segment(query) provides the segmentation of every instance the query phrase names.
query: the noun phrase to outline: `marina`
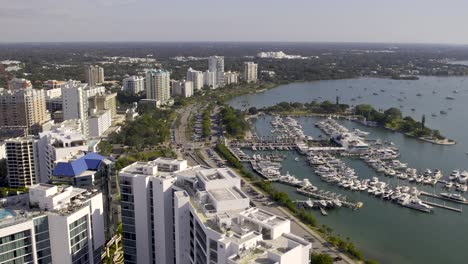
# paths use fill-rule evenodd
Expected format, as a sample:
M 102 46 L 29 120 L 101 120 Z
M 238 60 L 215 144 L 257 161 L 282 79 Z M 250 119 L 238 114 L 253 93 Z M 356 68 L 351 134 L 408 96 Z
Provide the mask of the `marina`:
M 364 253 L 372 258 L 378 259 L 380 263 L 463 263 L 466 259 L 462 245 L 468 235 L 468 230 L 462 227 L 468 226 L 468 218 L 462 204 L 447 200 L 424 195 L 423 192 L 439 195 L 442 193 L 463 193 L 463 183 L 448 179 L 453 170 L 463 171 L 466 167 L 468 144 L 466 133 L 468 129 L 468 116 L 463 114 L 466 108 L 467 89 L 459 85 L 466 77 L 441 78 L 433 77 L 422 77 L 417 81 L 408 81 L 365 78 L 348 80 L 326 81 L 286 85 L 265 92 L 260 96 L 249 96 L 236 98 L 229 104 L 236 106 L 236 101 L 243 101 L 258 108 L 284 101 L 295 102 L 305 102 L 329 100 L 334 101 L 336 96 L 340 96 L 340 102 L 352 105 L 368 103 L 380 109 L 403 105 L 402 111 L 404 115 L 410 115 L 416 120 L 420 120 L 422 115 L 426 114 L 426 125 L 431 128 L 440 130 L 444 135 L 457 141 L 455 146 L 440 146 L 423 142 L 396 132 L 370 126 L 365 126 L 357 122 L 341 119 L 336 121 L 346 127 L 352 132 L 356 128 L 370 133 L 363 141 L 372 147 L 374 139 L 381 138 L 381 144 L 387 147 L 397 147 L 399 151 L 397 159 L 410 168 L 417 169 L 417 177 L 424 175 L 425 169 L 430 169 L 433 175 L 437 168 L 443 175 L 435 185 L 397 177 L 378 172 L 357 155 L 347 156 L 345 151 L 329 152 L 354 169 L 360 180 L 378 178 L 393 188 L 400 186 L 416 187 L 421 193 L 419 197 L 423 202 L 432 207 L 433 213 L 429 215 L 413 209 L 403 209 L 397 204 L 362 191 L 354 191 L 324 181 L 314 173 L 314 168 L 308 164 L 307 156 L 300 156 L 300 162 L 293 160 L 297 155 L 297 151 L 281 151 L 287 157 L 282 163 L 282 175 L 288 171 L 299 179 L 308 178 L 312 184 L 322 190 L 327 190 L 345 196 L 354 201 L 362 201 L 365 205 L 358 211 L 339 209 L 325 209 L 328 214 L 325 218 L 319 211 L 312 211 L 321 224 L 326 224 L 343 236 L 349 236 Z M 309 116 L 296 118 L 306 134 L 312 136 L 315 140 L 329 138 L 314 124 L 324 119 Z M 259 117 L 254 123 L 255 133 L 261 138 L 275 138 L 270 124 L 272 117 Z M 296 188 L 277 183 L 273 183 L 278 189 L 287 193 L 295 200 L 304 201 L 308 198 L 296 192 Z M 445 97 L 455 89 L 460 90 L 456 100 L 446 100 Z M 442 228 L 446 231 L 437 233 L 438 240 L 432 240 L 429 235 Z M 443 256 L 437 253 L 441 250 L 454 253 Z M 374 91 L 378 92 L 380 96 L 368 96 Z M 437 207 L 435 204 L 453 208 L 458 210 Z M 431 117 L 431 113 L 438 113 L 437 117 Z M 416 96 L 417 91 L 421 93 L 421 97 Z M 438 114 L 443 110 L 448 114 Z M 456 190 L 458 183 L 461 191 Z M 352 90 L 352 96 L 346 92 Z M 404 96 L 404 101 L 397 101 Z M 424 246 L 419 242 L 425 240 Z M 314 147 L 306 145 L 306 149 Z M 385 89 L 385 94 L 379 91 Z M 386 163 L 391 160 L 381 160 Z M 272 152 L 266 149 L 265 153 Z M 405 173 L 405 168 L 400 172 Z

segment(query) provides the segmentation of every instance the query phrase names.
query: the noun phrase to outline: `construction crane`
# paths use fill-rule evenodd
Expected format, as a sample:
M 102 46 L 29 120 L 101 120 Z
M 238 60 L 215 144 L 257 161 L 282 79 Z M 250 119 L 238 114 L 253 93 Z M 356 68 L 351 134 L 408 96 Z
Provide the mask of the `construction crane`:
M 6 85 L 7 88 L 10 89 L 10 83 L 8 75 L 2 63 L 0 63 L 0 73 L 3 75 Z

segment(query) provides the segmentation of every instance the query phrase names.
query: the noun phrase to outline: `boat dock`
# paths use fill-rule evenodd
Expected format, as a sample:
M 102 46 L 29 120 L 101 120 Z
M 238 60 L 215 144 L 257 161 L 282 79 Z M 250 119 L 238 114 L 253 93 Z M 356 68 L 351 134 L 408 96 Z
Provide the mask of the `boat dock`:
M 468 205 L 468 202 L 459 201 L 447 198 L 439 195 L 426 192 L 422 191 L 421 190 L 420 194 L 423 195 L 434 198 L 438 198 L 439 199 L 461 204 Z
M 356 203 L 349 202 L 344 199 L 341 199 L 333 194 L 328 193 L 330 192 L 326 192 L 314 191 L 316 192 L 306 190 L 301 188 L 297 188 L 296 191 L 306 196 L 311 197 L 317 199 L 329 200 L 338 199 L 345 206 L 355 209 L 361 208 L 364 204 L 360 202 Z
M 457 212 L 462 212 L 462 208 L 461 207 L 459 208 L 451 207 L 444 204 L 439 204 L 427 201 L 423 201 L 424 203 L 434 207 L 442 208 L 445 209 Z

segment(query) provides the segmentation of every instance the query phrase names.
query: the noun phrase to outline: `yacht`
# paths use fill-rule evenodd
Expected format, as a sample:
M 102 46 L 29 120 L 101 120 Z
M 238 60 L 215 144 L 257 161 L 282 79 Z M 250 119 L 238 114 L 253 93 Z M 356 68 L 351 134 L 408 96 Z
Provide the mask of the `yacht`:
M 440 193 L 441 196 L 450 200 L 456 201 L 459 202 L 465 202 L 466 200 L 466 198 L 465 198 L 459 194 L 453 193 Z
M 453 170 L 450 175 L 449 178 L 450 181 L 454 181 L 458 180 L 458 179 L 460 176 L 460 172 L 457 170 Z
M 402 206 L 417 210 L 428 213 L 432 213 L 432 207 L 424 203 L 419 199 L 415 198 L 410 198 L 412 199 L 409 199 L 400 203 Z
M 447 182 L 444 187 L 448 189 L 451 189 L 449 188 L 453 187 L 453 182 Z
M 464 172 L 461 172 L 459 177 L 458 179 L 459 183 L 467 183 L 468 177 L 468 172 L 466 171 L 462 171 Z

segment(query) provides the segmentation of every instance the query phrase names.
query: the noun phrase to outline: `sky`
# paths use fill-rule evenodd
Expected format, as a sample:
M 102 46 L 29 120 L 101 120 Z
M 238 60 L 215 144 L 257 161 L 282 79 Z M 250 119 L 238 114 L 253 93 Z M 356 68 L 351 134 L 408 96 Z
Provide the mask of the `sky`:
M 468 44 L 468 0 L 282 0 L 167 0 L 163 1 L 157 0 L 0 0 L 0 42 L 58 42 L 81 41 L 278 41 L 301 42 L 360 42 Z

